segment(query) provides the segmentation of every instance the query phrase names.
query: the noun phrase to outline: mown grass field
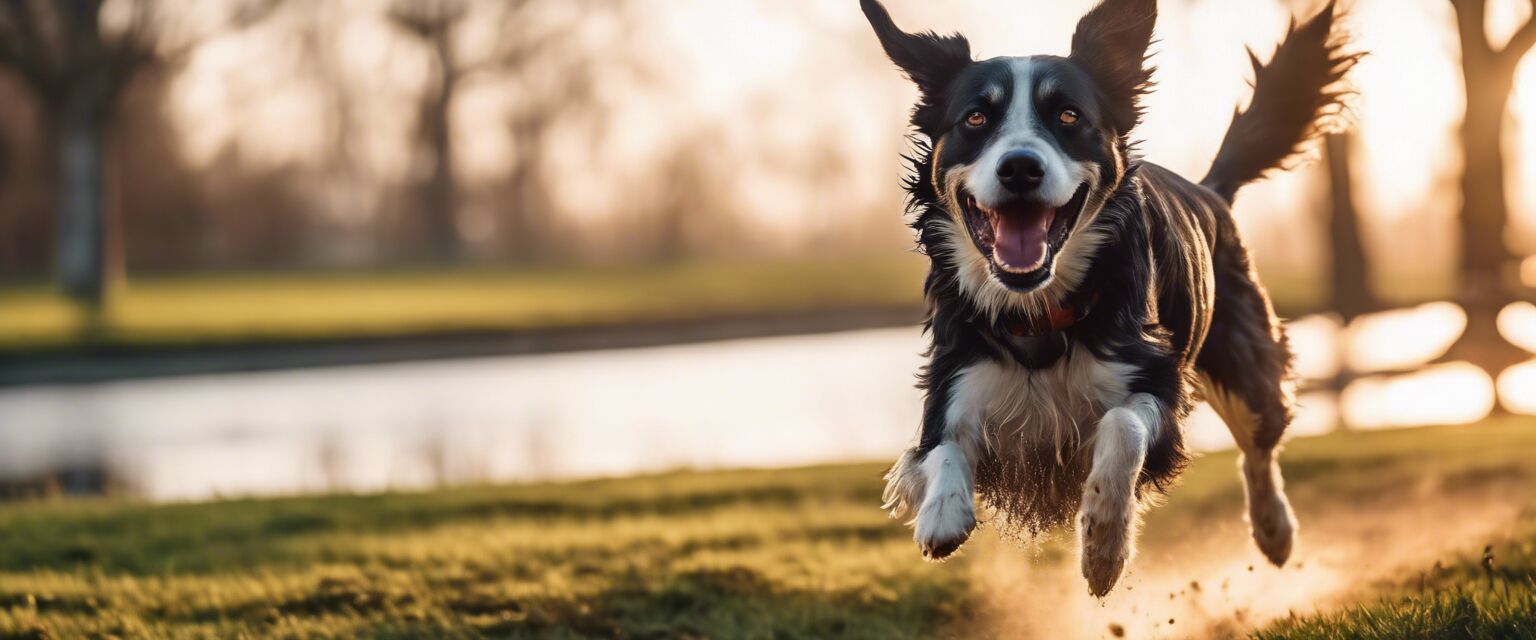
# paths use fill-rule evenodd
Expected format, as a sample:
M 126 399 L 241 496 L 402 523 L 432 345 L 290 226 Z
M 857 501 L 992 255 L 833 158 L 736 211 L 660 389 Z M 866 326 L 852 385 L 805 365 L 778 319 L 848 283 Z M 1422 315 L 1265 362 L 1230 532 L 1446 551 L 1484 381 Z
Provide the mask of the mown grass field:
M 545 485 L 465 488 L 418 494 L 309 497 L 156 506 L 118 499 L 38 502 L 0 506 L 0 638 L 407 637 L 856 638 L 1010 637 L 988 623 L 1000 607 L 988 576 L 998 573 L 997 553 L 1045 566 L 1076 562 L 1068 540 L 1058 537 L 1029 552 L 994 540 L 941 565 L 921 562 L 905 529 L 878 511 L 881 467 L 867 464 L 783 470 L 695 473 Z M 1367 519 L 1374 510 L 1435 496 L 1456 505 L 1496 492 L 1503 500 L 1528 501 L 1536 488 L 1536 420 L 1512 417 L 1480 425 L 1393 432 L 1341 434 L 1293 443 L 1285 456 L 1291 494 L 1305 525 L 1331 513 Z M 1529 637 L 1536 604 L 1536 503 L 1517 504 L 1522 524 L 1493 539 L 1493 573 L 1482 568 L 1482 540 L 1446 557 L 1441 567 L 1409 568 L 1350 596 L 1356 609 L 1320 602 L 1324 616 L 1301 615 L 1259 632 L 1265 638 L 1428 637 Z M 1242 500 L 1231 453 L 1200 458 L 1165 505 L 1152 513 L 1142 539 L 1145 562 L 1177 556 L 1195 538 L 1238 519 Z M 1104 638 L 1118 621 L 1091 608 L 1079 627 Z M 1183 620 L 1166 635 L 1196 634 L 1201 628 Z
M 79 346 L 88 334 L 97 345 L 149 345 L 237 344 L 424 335 L 470 331 L 507 331 L 611 325 L 841 309 L 919 308 L 926 258 L 911 252 L 879 256 L 779 261 L 713 261 L 637 267 L 577 267 L 516 270 L 466 269 L 177 275 L 137 275 L 112 289 L 98 326 L 86 333 L 83 314 L 46 282 L 0 284 L 0 353 L 65 349 Z M 1267 274 L 1265 279 L 1282 312 L 1289 315 L 1316 308 L 1324 291 L 1317 283 L 1300 275 Z M 1437 289 L 1437 283 L 1408 280 L 1381 283 L 1389 299 L 1420 301 Z
M 316 340 L 415 335 L 461 331 L 505 331 L 650 322 L 822 310 L 918 306 L 925 259 L 913 253 L 883 257 L 833 260 L 706 262 L 632 268 L 552 268 L 509 271 L 457 269 L 408 271 L 223 274 L 136 277 L 112 290 L 94 339 L 107 344 L 186 344 Z M 83 314 L 45 282 L 0 287 L 0 350 L 67 348 L 82 340 Z
M 1385 478 L 1419 467 L 1448 494 L 1450 504 L 1437 519 L 1417 522 L 1421 535 L 1435 536 L 1436 527 L 1481 513 L 1472 502 L 1480 487 L 1490 488 L 1494 499 L 1511 501 L 1519 515 L 1488 536 L 1443 557 L 1375 582 L 1350 603 L 1334 603 L 1333 610 L 1285 619 L 1255 634 L 1261 640 L 1444 638 L 1491 640 L 1536 638 L 1536 492 L 1536 457 L 1529 448 L 1536 440 L 1536 419 L 1511 418 L 1485 426 L 1438 429 L 1425 433 L 1404 433 L 1405 437 L 1426 436 L 1416 441 L 1379 440 L 1384 446 L 1358 459 L 1360 475 L 1387 471 Z M 1390 501 L 1393 491 L 1378 493 L 1382 478 L 1348 480 L 1340 477 L 1338 482 L 1315 483 L 1320 490 L 1335 485 L 1347 499 L 1352 492 Z M 1422 473 L 1396 479 L 1403 487 L 1396 494 L 1420 494 L 1425 481 Z
M 1283 621 L 1257 634 L 1260 640 L 1384 640 L 1408 638 L 1441 638 L 1491 640 L 1512 640 L 1536 638 L 1536 517 L 1523 517 L 1515 532 L 1491 542 L 1485 552 L 1469 551 L 1388 584 L 1363 602 L 1346 606 L 1336 612 Z

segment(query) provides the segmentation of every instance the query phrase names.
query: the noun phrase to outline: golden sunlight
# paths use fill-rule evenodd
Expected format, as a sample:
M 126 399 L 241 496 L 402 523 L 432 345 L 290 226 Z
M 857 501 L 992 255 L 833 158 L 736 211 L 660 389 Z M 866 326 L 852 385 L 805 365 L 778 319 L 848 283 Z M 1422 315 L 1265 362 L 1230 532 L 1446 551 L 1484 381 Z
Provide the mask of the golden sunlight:
M 1358 146 L 1370 176 L 1358 186 L 1368 211 L 1380 219 L 1394 219 L 1421 215 L 1448 203 L 1425 204 L 1443 190 L 1437 185 L 1456 162 L 1448 143 L 1464 107 L 1455 55 L 1455 31 L 1449 4 L 1444 2 L 1407 5 L 1399 0 L 1357 2 L 1351 11 L 1351 26 L 1357 47 L 1370 52 L 1353 71 L 1353 82 L 1360 92 L 1354 108 L 1357 132 L 1363 144 Z
M 1314 380 L 1329 378 L 1337 374 L 1343 365 L 1340 350 L 1340 337 L 1343 331 L 1342 323 L 1338 316 L 1333 314 L 1314 314 L 1286 322 L 1286 330 L 1294 355 L 1294 371 L 1301 379 Z
M 1363 316 L 1353 321 L 1346 330 L 1347 361 L 1351 369 L 1358 371 L 1376 371 L 1407 368 L 1423 364 L 1444 354 L 1465 329 L 1467 320 L 1465 312 L 1458 306 L 1449 302 L 1434 302 L 1407 309 L 1390 311 Z
M 1500 313 L 1497 319 L 1499 332 L 1505 339 L 1529 352 L 1536 353 L 1536 305 L 1529 302 L 1516 302 L 1505 307 Z
M 1493 409 L 1496 401 L 1493 380 L 1479 367 L 1464 361 L 1427 367 L 1414 373 L 1392 376 L 1373 376 L 1360 379 L 1346 387 L 1341 397 L 1344 418 L 1351 427 L 1364 429 L 1395 428 L 1434 424 L 1465 424 L 1475 422 L 1487 416 Z
M 1536 415 L 1536 359 L 1534 359 L 1511 367 L 1500 374 L 1497 384 L 1501 403 L 1504 407 L 1512 412 L 1531 415 Z

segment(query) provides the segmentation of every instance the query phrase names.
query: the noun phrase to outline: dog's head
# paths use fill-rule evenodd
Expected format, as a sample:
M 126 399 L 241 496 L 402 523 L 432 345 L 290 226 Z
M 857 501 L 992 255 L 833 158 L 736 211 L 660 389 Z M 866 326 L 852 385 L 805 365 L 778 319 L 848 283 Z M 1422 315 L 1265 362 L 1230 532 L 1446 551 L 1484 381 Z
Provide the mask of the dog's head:
M 1070 56 L 1006 57 L 974 62 L 964 37 L 902 32 L 878 0 L 862 0 L 862 7 L 887 55 L 914 81 L 921 93 L 911 123 L 930 140 L 931 154 L 918 162 L 925 173 L 916 179 L 930 182 L 943 216 L 934 221 L 946 246 L 928 248 L 953 260 L 970 295 L 991 300 L 984 307 L 1008 306 L 1009 299 L 1027 303 L 1036 291 L 1076 286 L 1100 240 L 1086 230 L 1127 173 L 1129 133 L 1140 119 L 1139 99 L 1148 89 L 1151 71 L 1144 64 L 1156 17 L 1156 0 L 1105 0 L 1082 18 L 1073 37 Z

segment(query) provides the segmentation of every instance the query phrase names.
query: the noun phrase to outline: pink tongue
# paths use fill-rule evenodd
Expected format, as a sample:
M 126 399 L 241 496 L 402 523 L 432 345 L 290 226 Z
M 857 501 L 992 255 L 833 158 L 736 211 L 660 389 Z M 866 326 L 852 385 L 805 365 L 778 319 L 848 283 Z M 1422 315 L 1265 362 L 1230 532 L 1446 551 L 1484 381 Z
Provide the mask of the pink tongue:
M 997 216 L 994 230 L 995 241 L 993 258 L 1003 266 L 1015 271 L 1032 270 L 1042 265 L 1047 248 L 1048 233 L 1056 211 L 1050 207 L 1021 213 L 1017 212 Z

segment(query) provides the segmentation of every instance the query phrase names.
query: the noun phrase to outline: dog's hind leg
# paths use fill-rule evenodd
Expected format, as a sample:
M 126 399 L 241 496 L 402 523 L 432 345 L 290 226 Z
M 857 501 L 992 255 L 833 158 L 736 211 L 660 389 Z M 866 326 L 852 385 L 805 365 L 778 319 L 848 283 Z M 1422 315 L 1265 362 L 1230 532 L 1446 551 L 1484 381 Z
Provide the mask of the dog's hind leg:
M 1242 454 L 1240 468 L 1246 485 L 1248 515 L 1253 537 L 1259 548 L 1274 565 L 1282 566 L 1290 556 L 1297 524 L 1285 493 L 1280 469 L 1277 461 L 1278 445 L 1271 441 L 1261 445 L 1256 435 L 1265 431 L 1264 415 L 1251 409 L 1249 402 L 1206 375 L 1202 375 L 1203 394 L 1230 429 Z M 1279 401 L 1271 401 L 1271 405 L 1278 405 Z
M 1295 516 L 1286 496 L 1277 457 L 1280 439 L 1291 418 L 1290 355 L 1283 333 L 1260 287 L 1243 271 L 1230 270 L 1218 276 L 1217 306 L 1209 335 L 1197 361 L 1204 397 L 1228 426 L 1242 455 L 1241 470 L 1247 489 L 1247 505 L 1252 534 L 1260 550 L 1274 564 L 1281 567 L 1290 556 L 1297 527 Z
M 988 403 L 998 391 L 1004 377 L 998 365 L 981 361 L 950 372 L 932 364 L 924 380 L 928 385 L 921 436 L 918 445 L 907 451 L 886 476 L 885 505 L 893 517 L 902 518 L 913 515 L 914 537 L 924 556 L 932 560 L 941 560 L 953 554 L 967 539 L 976 525 L 974 502 L 974 480 L 975 462 Z

